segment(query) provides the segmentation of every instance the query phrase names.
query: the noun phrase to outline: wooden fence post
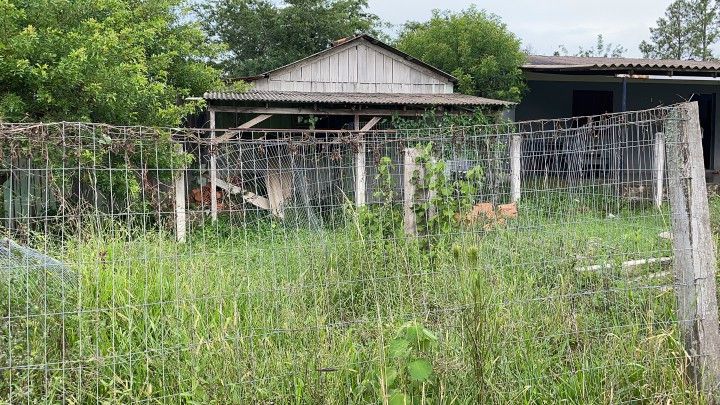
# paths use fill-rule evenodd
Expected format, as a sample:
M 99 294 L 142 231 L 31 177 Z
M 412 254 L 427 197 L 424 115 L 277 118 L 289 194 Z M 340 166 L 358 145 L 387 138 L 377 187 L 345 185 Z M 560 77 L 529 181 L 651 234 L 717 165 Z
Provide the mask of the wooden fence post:
M 174 185 L 175 193 L 175 216 L 176 238 L 179 243 L 186 243 L 186 207 L 187 199 L 185 179 L 185 167 L 182 168 L 177 170 L 175 174 L 175 181 Z M 184 149 L 182 144 L 177 144 L 177 153 L 184 153 Z
M 416 188 L 413 181 L 415 173 L 420 169 L 416 162 L 417 157 L 420 156 L 420 151 L 415 148 L 405 148 L 403 162 L 403 198 L 404 220 L 404 231 L 407 236 L 418 236 L 416 214 L 414 210 L 414 204 L 416 196 Z
M 668 194 L 670 199 L 676 281 L 675 288 L 678 300 L 678 319 L 684 347 L 690 358 L 689 376 L 700 391 L 709 396 L 712 402 L 720 399 L 720 332 L 718 328 L 718 311 L 716 293 L 716 253 L 710 226 L 709 212 L 698 109 L 698 104 L 694 102 L 681 105 L 672 111 L 666 125 L 669 172 L 669 183 Z
M 654 150 L 654 167 L 655 179 L 654 200 L 655 206 L 659 208 L 662 207 L 664 182 L 665 178 L 664 174 L 665 168 L 665 146 L 664 133 L 659 132 L 655 135 Z
M 521 194 L 521 147 L 522 139 L 520 135 L 511 135 L 510 150 L 511 182 L 511 202 L 516 202 L 520 200 Z
M 360 207 L 366 205 L 366 150 L 365 135 L 364 133 L 356 132 L 356 136 L 358 136 L 358 150 L 355 157 L 355 198 L 356 206 Z M 354 127 L 355 131 L 360 131 L 360 116 L 355 114 L 354 121 Z
M 217 221 L 218 217 L 217 192 L 217 156 L 216 158 L 217 146 L 215 143 L 216 115 L 214 110 L 210 109 L 209 111 L 210 117 L 210 127 L 211 131 L 210 138 L 211 143 L 210 148 L 210 193 L 211 217 L 213 222 Z

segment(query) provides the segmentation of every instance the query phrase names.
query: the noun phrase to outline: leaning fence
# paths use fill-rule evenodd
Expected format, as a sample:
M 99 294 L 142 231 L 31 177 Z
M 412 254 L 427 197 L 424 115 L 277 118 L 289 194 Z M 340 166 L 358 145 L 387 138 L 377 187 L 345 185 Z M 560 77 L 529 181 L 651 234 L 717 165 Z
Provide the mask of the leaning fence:
M 9 402 L 290 402 L 413 403 L 436 402 L 679 402 L 712 401 L 720 381 L 715 264 L 696 103 L 603 116 L 467 127 L 396 131 L 317 131 L 166 129 L 71 123 L 43 124 L 0 124 L 0 180 L 4 197 L 0 219 L 0 399 Z

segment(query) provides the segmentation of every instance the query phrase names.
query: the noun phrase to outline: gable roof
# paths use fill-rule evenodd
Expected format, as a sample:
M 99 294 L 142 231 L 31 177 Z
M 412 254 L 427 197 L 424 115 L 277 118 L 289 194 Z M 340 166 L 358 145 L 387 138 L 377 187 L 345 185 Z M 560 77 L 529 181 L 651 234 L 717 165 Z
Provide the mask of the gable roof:
M 687 75 L 707 76 L 713 76 L 720 72 L 720 61 L 695 61 L 628 58 L 609 58 L 562 56 L 547 56 L 533 55 L 528 57 L 522 68 L 526 71 L 552 73 L 621 73 L 628 72 L 644 74 L 658 74 L 679 73 Z
M 255 76 L 245 77 L 239 79 L 246 81 L 253 81 L 264 78 L 282 71 L 302 64 L 335 51 L 341 48 L 351 46 L 363 40 L 380 47 L 388 51 L 397 55 L 403 59 L 407 60 L 445 78 L 453 83 L 457 83 L 458 79 L 446 72 L 409 55 L 392 46 L 381 41 L 367 34 L 360 34 L 355 36 L 334 41 L 331 47 L 283 66 L 268 71 Z

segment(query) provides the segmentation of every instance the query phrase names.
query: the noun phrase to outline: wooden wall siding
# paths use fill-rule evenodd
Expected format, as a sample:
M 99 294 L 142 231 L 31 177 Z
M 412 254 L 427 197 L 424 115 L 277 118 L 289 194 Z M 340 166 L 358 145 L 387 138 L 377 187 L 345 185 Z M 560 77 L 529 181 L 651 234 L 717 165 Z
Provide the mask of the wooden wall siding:
M 344 46 L 339 46 L 335 51 L 273 73 L 269 77 L 254 81 L 256 90 L 319 92 L 377 93 L 401 93 L 424 94 L 453 93 L 453 84 L 447 78 L 366 41 L 361 41 Z

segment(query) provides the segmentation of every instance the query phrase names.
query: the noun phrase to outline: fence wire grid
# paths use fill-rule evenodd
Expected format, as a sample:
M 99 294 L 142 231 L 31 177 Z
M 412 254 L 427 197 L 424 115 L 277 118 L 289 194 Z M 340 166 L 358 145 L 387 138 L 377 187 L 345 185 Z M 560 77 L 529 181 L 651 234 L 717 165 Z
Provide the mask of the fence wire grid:
M 688 403 L 708 400 L 686 376 L 697 354 L 685 350 L 679 326 L 699 319 L 679 316 L 673 267 L 675 257 L 667 184 L 686 175 L 666 151 L 678 147 L 685 111 L 678 106 L 622 114 L 472 127 L 395 131 L 248 131 L 122 127 L 82 123 L 0 124 L 0 181 L 4 197 L 0 219 L 0 400 L 9 403 L 63 402 L 68 403 L 532 403 Z

